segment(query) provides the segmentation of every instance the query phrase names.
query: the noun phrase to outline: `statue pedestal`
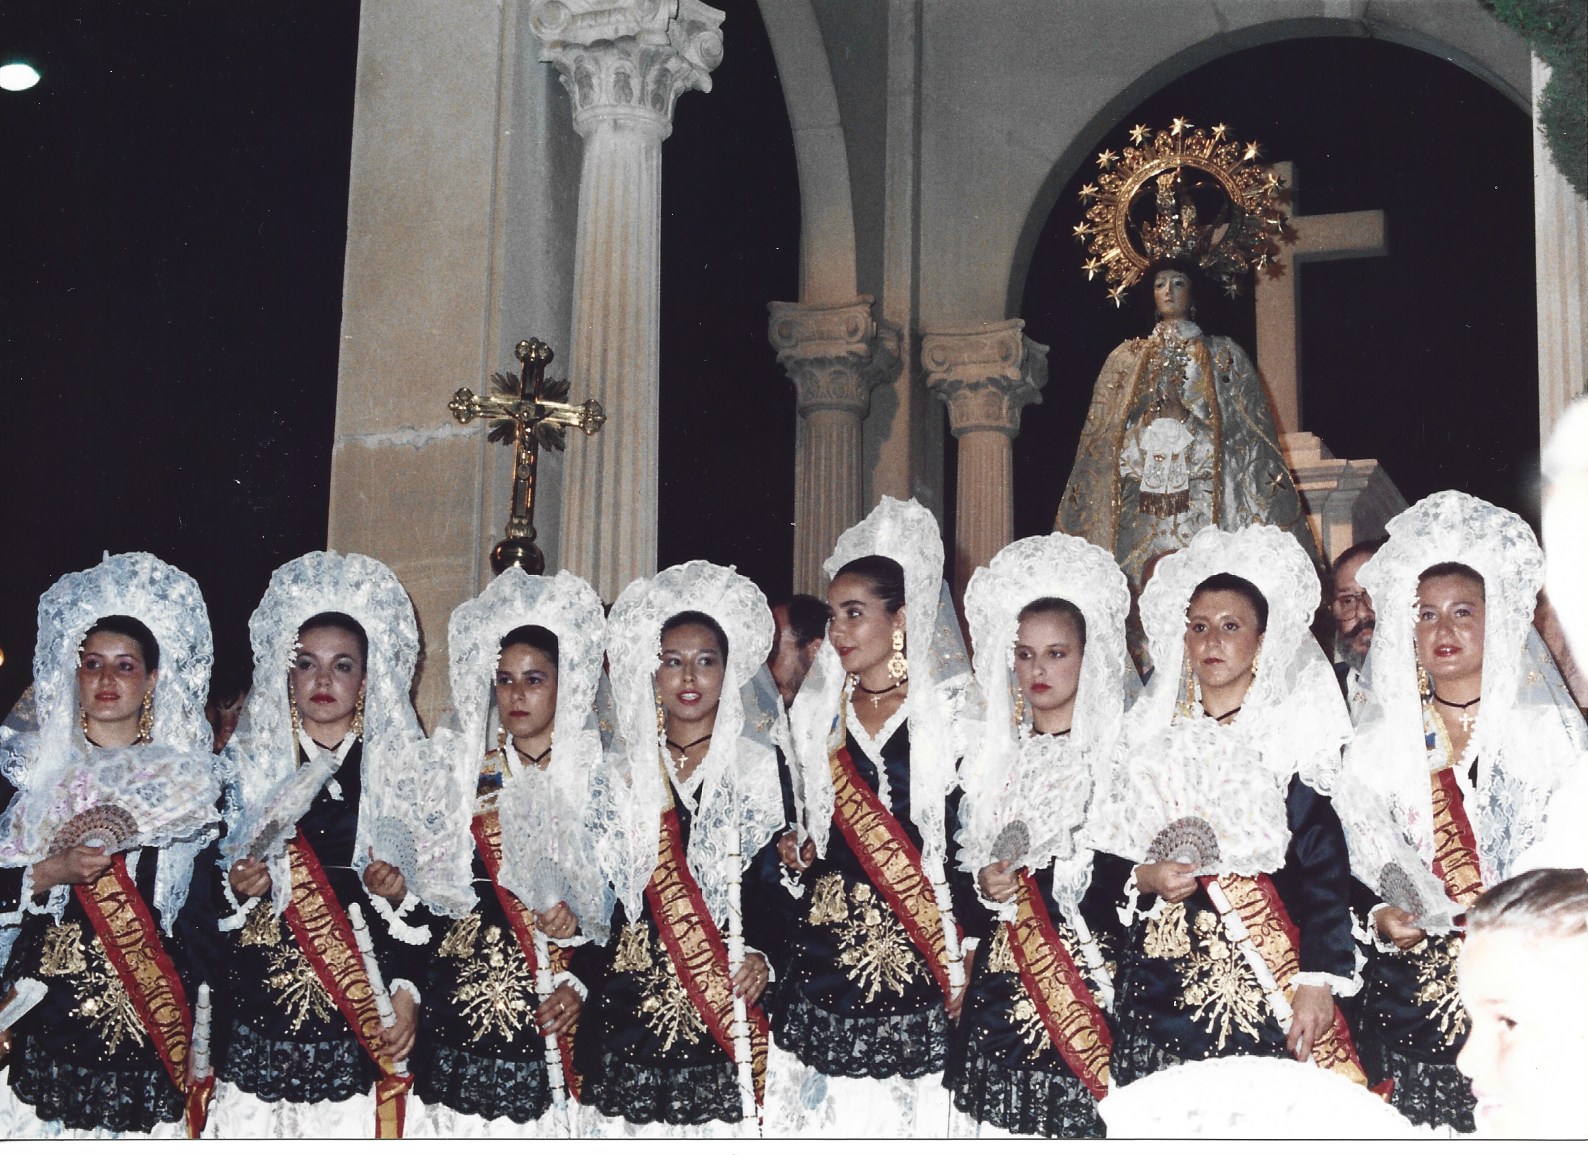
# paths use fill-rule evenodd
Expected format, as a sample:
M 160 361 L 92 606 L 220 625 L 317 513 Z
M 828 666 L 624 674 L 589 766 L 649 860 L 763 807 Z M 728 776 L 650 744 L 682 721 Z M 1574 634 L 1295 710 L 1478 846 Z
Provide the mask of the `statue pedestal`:
M 1314 537 L 1327 564 L 1357 541 L 1384 535 L 1385 523 L 1409 504 L 1376 459 L 1347 460 L 1334 457 L 1318 436 L 1306 433 L 1282 434 L 1282 449 L 1303 503 Z

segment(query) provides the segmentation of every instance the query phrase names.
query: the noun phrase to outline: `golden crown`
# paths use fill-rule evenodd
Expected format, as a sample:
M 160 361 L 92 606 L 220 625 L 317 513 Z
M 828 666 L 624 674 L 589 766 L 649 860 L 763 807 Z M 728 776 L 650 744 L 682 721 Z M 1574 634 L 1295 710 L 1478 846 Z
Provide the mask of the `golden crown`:
M 1196 264 L 1231 296 L 1238 296 L 1240 282 L 1252 269 L 1277 268 L 1278 245 L 1287 224 L 1279 205 L 1289 197 L 1276 170 L 1258 161 L 1261 146 L 1254 141 L 1244 145 L 1229 138 L 1226 124 L 1202 130 L 1177 117 L 1168 129 L 1154 132 L 1139 124 L 1128 132 L 1132 143 L 1117 153 L 1107 148 L 1097 156 L 1099 176 L 1079 190 L 1086 217 L 1072 232 L 1090 251 L 1082 267 L 1089 280 L 1102 272 L 1111 287 L 1108 294 L 1117 306 L 1154 263 L 1178 259 Z

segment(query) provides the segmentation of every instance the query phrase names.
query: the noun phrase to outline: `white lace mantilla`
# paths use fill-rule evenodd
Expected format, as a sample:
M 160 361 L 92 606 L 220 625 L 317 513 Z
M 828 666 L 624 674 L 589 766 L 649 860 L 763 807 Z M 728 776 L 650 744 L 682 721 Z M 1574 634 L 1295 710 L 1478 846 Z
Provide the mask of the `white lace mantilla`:
M 306 554 L 277 569 L 249 623 L 254 656 L 253 684 L 233 738 L 221 755 L 227 782 L 226 819 L 229 835 L 220 845 L 224 867 L 246 852 L 242 833 L 259 828 L 258 809 L 284 788 L 284 780 L 299 773 L 299 749 L 291 723 L 287 676 L 303 621 L 325 612 L 342 612 L 359 622 L 368 636 L 361 799 L 353 868 L 362 872 L 371 846 L 401 862 L 408 854 L 398 830 L 419 831 L 426 824 L 425 794 L 416 795 L 407 748 L 424 737 L 409 696 L 419 652 L 418 628 L 412 605 L 396 575 L 382 562 L 364 555 L 325 551 Z M 269 863 L 274 909 L 282 913 L 291 897 L 290 872 L 285 854 L 276 853 Z
M 958 782 L 958 764 L 972 726 L 982 713 L 980 693 L 971 676 L 965 647 L 943 573 L 943 543 L 935 517 L 917 502 L 884 497 L 866 519 L 842 533 L 824 568 L 830 580 L 848 561 L 877 554 L 897 561 L 904 571 L 910 745 L 911 819 L 923 837 L 923 857 L 941 862 L 945 856 L 944 800 Z M 796 792 L 803 827 L 814 842 L 818 856 L 824 855 L 834 803 L 829 757 L 845 735 L 841 707 L 845 676 L 837 653 L 825 638 L 789 713 L 797 759 Z
M 1123 575 L 1109 552 L 1078 538 L 1056 533 L 1013 542 L 972 575 L 964 598 L 974 644 L 976 677 L 985 701 L 985 713 L 973 736 L 964 774 L 960 867 L 974 874 L 1014 844 L 1027 847 L 1014 864 L 1036 871 L 1055 863 L 1055 899 L 1073 906 L 1090 876 L 1084 864 L 1072 863 L 1078 851 L 1075 834 L 1086 818 L 1096 773 L 1107 769 L 1128 692 L 1133 699 L 1141 684 L 1126 656 L 1124 624 L 1130 595 Z M 1014 722 L 1014 661 L 1020 610 L 1045 596 L 1061 598 L 1077 606 L 1086 622 L 1086 639 L 1069 737 L 1032 734 L 1029 717 L 1017 735 Z M 1025 835 L 999 845 L 1000 837 L 1018 824 Z
M 453 610 L 449 623 L 449 655 L 455 726 L 439 730 L 423 750 L 434 780 L 430 788 L 445 801 L 438 809 L 446 836 L 435 843 L 439 853 L 421 860 L 416 888 L 431 905 L 457 916 L 474 905 L 469 869 L 474 845 L 470 828 L 480 768 L 488 751 L 495 746 L 501 722 L 496 709 L 494 683 L 502 636 L 523 625 L 542 626 L 557 637 L 557 692 L 550 759 L 546 767 L 524 766 L 507 775 L 497 800 L 504 849 L 499 881 L 533 909 L 545 909 L 562 900 L 574 911 L 584 932 L 604 942 L 613 903 L 597 865 L 587 812 L 603 753 L 594 707 L 605 645 L 605 623 L 600 599 L 586 581 L 564 570 L 551 577 L 528 574 L 515 566 L 494 579 L 481 594 Z
M 1391 863 L 1431 878 L 1434 835 L 1423 705 L 1417 686 L 1415 640 L 1419 575 L 1438 563 L 1457 561 L 1482 574 L 1486 590 L 1481 704 L 1477 721 L 1457 770 L 1480 853 L 1484 883 L 1490 886 L 1510 876 L 1530 849 L 1551 834 L 1550 822 L 1563 820 L 1553 803 L 1580 773 L 1588 736 L 1550 655 L 1531 624 L 1543 572 L 1543 555 L 1531 530 L 1518 515 L 1457 491 L 1445 491 L 1423 499 L 1388 522 L 1389 540 L 1359 571 L 1359 580 L 1372 598 L 1378 615 L 1373 643 L 1363 674 L 1364 701 L 1358 711 L 1358 735 L 1347 752 L 1340 803 L 1352 856 L 1353 873 L 1380 892 L 1385 867 Z M 1476 762 L 1476 787 L 1465 777 Z
M 786 741 L 787 727 L 768 675 L 760 678 L 775 633 L 772 618 L 762 592 L 732 569 L 693 560 L 632 583 L 615 601 L 608 621 L 607 652 L 618 734 L 594 789 L 591 817 L 602 867 L 628 912 L 640 910 L 643 892 L 658 863 L 660 817 L 665 800 L 665 736 L 658 728 L 654 677 L 659 665 L 662 623 L 688 609 L 709 615 L 723 630 L 729 645 L 723 689 L 709 750 L 691 777 L 700 781 L 686 859 L 718 928 L 729 924 L 731 857 L 737 850 L 743 866 L 784 826 L 775 750 Z
M 168 930 L 187 897 L 192 858 L 218 820 L 215 804 L 220 788 L 208 724 L 204 716 L 213 648 L 207 609 L 194 579 L 145 552 L 107 556 L 98 566 L 62 577 L 40 598 L 34 664 L 36 732 L 0 734 L 0 766 L 19 790 L 0 823 L 0 866 L 27 866 L 49 855 L 51 843 L 69 821 L 96 807 L 115 807 L 125 813 L 114 825 L 136 830 L 126 844 L 176 848 L 162 857 L 155 884 L 155 904 Z M 76 680 L 80 647 L 95 621 L 111 615 L 128 615 L 150 628 L 160 648 L 150 741 L 114 751 L 90 746 L 82 736 Z M 56 915 L 64 906 L 64 887 L 48 904 Z
M 1141 614 L 1157 672 L 1125 719 L 1106 795 L 1100 799 L 1095 829 L 1089 834 L 1098 848 L 1138 860 L 1157 831 L 1146 828 L 1161 817 L 1204 817 L 1218 834 L 1221 861 L 1233 871 L 1277 869 L 1289 841 L 1284 798 L 1293 774 L 1324 795 L 1332 792 L 1350 725 L 1332 669 L 1309 629 L 1321 592 L 1315 569 L 1293 536 L 1272 526 L 1254 525 L 1232 532 L 1210 527 L 1198 533 L 1189 547 L 1160 561 L 1140 600 Z M 1252 582 L 1269 602 L 1268 624 L 1258 653 L 1258 672 L 1235 719 L 1223 727 L 1204 717 L 1185 717 L 1186 615 L 1193 592 L 1203 580 L 1227 572 Z M 1209 790 L 1204 799 L 1187 792 Z

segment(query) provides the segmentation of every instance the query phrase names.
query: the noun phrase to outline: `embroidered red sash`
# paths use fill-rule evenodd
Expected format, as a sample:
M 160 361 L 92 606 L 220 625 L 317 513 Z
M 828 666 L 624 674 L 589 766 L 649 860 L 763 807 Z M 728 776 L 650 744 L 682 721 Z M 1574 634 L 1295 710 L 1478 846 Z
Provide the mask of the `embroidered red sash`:
M 491 810 L 474 815 L 471 830 L 499 902 L 508 920 L 532 977 L 538 977 L 532 913 L 519 898 L 499 883 L 502 836 L 499 811 Z M 576 1102 L 579 1098 L 583 1083 L 573 1067 L 573 1050 L 577 1024 L 557 1037 L 566 1085 Z M 554 943 L 547 943 L 552 973 L 566 971 L 572 952 Z
M 407 1095 L 413 1077 L 398 1073 L 381 1039 L 383 1029 L 373 993 L 352 928 L 312 850 L 300 832 L 287 843 L 292 875 L 292 896 L 285 918 L 307 960 L 381 1073 L 376 1085 L 376 1138 L 402 1138 Z
M 646 897 L 662 943 L 689 998 L 713 1037 L 731 1059 L 735 1059 L 733 1036 L 733 992 L 726 948 L 687 863 L 684 846 L 669 786 L 661 816 L 657 866 L 646 888 Z M 769 1030 L 768 1020 L 758 1005 L 748 1008 L 754 1093 L 758 1106 L 764 1104 Z
M 1444 884 L 1449 897 L 1464 908 L 1470 908 L 1483 893 L 1481 862 L 1473 829 L 1466 813 L 1453 768 L 1448 767 L 1431 773 L 1430 781 L 1434 837 L 1433 871 Z
M 1285 908 L 1270 878 L 1266 875 L 1252 876 L 1219 875 L 1217 881 L 1245 925 L 1258 952 L 1269 967 L 1279 988 L 1290 997 L 1290 980 L 1300 972 L 1300 934 Z M 1316 1065 L 1336 1072 L 1388 1099 L 1391 1081 L 1370 1087 L 1343 1014 L 1335 1003 L 1333 1024 L 1313 1043 L 1311 1056 Z M 1205 886 L 1208 879 L 1199 879 Z
M 91 885 L 74 885 L 73 889 L 174 1086 L 184 1097 L 190 1137 L 197 1138 L 206 1119 L 213 1078 L 189 1086 L 188 1060 L 192 1030 L 192 1016 L 186 992 L 159 937 L 157 923 L 127 871 L 123 853 L 112 857 L 110 869 Z
M 1106 1096 L 1112 1035 L 1073 958 L 1060 940 L 1039 893 L 1027 870 L 1021 869 L 1017 875 L 1016 918 L 1009 926 L 1009 940 L 1025 990 L 1032 999 L 1052 1043 L 1097 1100 Z
M 840 746 L 829 761 L 834 787 L 834 822 L 870 879 L 889 904 L 918 951 L 924 957 L 947 1002 L 950 997 L 949 965 L 942 923 L 933 888 L 925 873 L 920 854 L 901 826 L 859 774 L 846 747 Z

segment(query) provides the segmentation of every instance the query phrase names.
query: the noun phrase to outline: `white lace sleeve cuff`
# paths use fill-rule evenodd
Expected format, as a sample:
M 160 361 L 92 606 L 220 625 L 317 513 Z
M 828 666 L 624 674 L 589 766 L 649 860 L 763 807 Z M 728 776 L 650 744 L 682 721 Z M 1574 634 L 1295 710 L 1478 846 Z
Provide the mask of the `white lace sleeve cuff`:
M 1335 997 L 1344 998 L 1353 996 L 1361 989 L 1362 983 L 1359 976 L 1344 977 L 1318 972 L 1298 972 L 1289 982 L 1289 989 L 1294 990 L 1302 986 L 1327 986 Z
M 552 977 L 553 987 L 568 986 L 572 988 L 579 997 L 582 1003 L 588 1000 L 588 990 L 585 984 L 572 972 L 564 970 L 555 972 Z
M 380 895 L 370 894 L 371 907 L 381 915 L 390 934 L 398 940 L 408 945 L 419 946 L 428 944 L 432 937 L 429 927 L 415 927 L 404 921 L 405 917 L 418 907 L 420 901 L 416 893 L 410 889 L 399 907 L 393 908 L 389 902 Z
M 31 866 L 25 872 L 22 891 L 23 909 L 28 913 L 51 916 L 58 923 L 64 912 L 71 887 L 63 884 L 48 889 L 42 901 L 33 891 L 31 879 Z
M 399 977 L 391 980 L 389 984 L 389 993 L 394 994 L 399 991 L 407 991 L 416 1007 L 421 1006 L 421 995 L 416 985 L 408 979 Z
M 1371 944 L 1378 954 L 1400 954 L 1400 949 L 1394 943 L 1383 938 L 1376 930 L 1376 915 L 1381 910 L 1389 908 L 1391 904 L 1380 902 L 1369 911 L 1363 923 L 1363 933 L 1357 936 L 1362 942 Z

